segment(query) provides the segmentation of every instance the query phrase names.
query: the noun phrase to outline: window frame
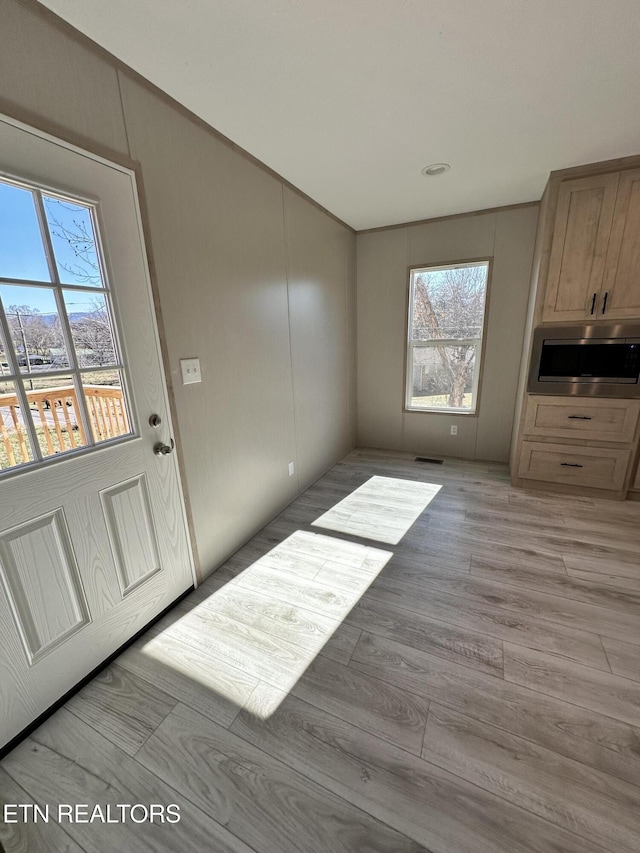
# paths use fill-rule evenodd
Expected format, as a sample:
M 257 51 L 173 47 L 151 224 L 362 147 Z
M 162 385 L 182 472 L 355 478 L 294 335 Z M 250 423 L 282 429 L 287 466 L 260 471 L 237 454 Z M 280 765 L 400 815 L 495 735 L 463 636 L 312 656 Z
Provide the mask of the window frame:
M 493 256 L 482 256 L 482 257 L 415 264 L 407 267 L 407 276 L 405 316 L 404 363 L 404 383 L 402 412 L 412 414 L 459 416 L 475 418 L 479 417 L 490 304 L 490 299 L 493 265 Z M 430 271 L 454 268 L 486 264 L 487 272 L 481 336 L 476 351 L 476 364 L 473 381 L 474 408 L 467 410 L 447 407 L 421 408 L 410 406 L 413 363 L 412 353 L 416 343 L 411 340 L 411 320 L 413 304 L 413 274 L 417 271 Z M 462 341 L 439 340 L 438 344 L 453 345 Z M 477 338 L 463 340 L 476 342 Z M 426 343 L 426 347 L 436 346 L 432 344 Z
M 29 380 L 31 374 L 22 370 L 12 337 L 7 314 L 0 300 L 0 327 L 6 343 L 7 372 L 2 374 L 1 379 L 12 382 L 23 414 L 24 426 L 33 459 L 0 470 L 0 481 L 136 439 L 139 435 L 125 349 L 121 335 L 118 313 L 103 235 L 99 200 L 1 170 L 0 181 L 33 193 L 35 209 L 49 274 L 49 281 L 0 276 L 0 284 L 30 288 L 45 288 L 53 291 L 57 312 L 60 320 L 62 337 L 69 360 L 69 366 L 37 372 L 39 378 L 53 378 L 70 376 L 76 390 L 77 410 L 76 414 L 83 427 L 86 444 L 49 455 L 44 455 L 37 437 L 37 431 L 26 393 L 25 382 Z M 92 222 L 101 281 L 99 286 L 68 284 L 61 281 L 44 206 L 43 196 L 50 196 L 86 207 Z M 80 365 L 64 298 L 65 292 L 97 293 L 103 297 L 110 321 L 116 361 L 106 367 Z M 81 376 L 107 369 L 117 371 L 120 376 L 124 407 L 129 428 L 129 433 L 100 440 L 94 437 Z

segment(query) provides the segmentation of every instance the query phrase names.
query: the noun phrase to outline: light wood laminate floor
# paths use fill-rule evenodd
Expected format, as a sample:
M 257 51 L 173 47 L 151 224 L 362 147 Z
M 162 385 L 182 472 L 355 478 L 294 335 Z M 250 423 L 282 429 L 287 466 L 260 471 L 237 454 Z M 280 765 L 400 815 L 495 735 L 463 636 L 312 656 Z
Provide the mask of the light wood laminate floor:
M 178 803 L 183 817 L 176 825 L 6 825 L 0 835 L 5 851 L 153 851 L 263 853 L 635 853 L 640 850 L 640 506 L 511 489 L 504 466 L 447 460 L 443 466 L 417 464 L 410 455 L 358 450 L 339 463 L 10 754 L 0 765 L 0 791 L 7 802 Z

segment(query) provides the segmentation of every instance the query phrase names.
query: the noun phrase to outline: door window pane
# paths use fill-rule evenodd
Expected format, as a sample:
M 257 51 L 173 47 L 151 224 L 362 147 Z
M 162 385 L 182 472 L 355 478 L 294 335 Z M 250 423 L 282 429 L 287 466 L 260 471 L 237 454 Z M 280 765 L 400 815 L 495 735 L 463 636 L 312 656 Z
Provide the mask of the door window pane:
M 90 208 L 79 203 L 49 196 L 43 195 L 44 208 L 51 239 L 59 279 L 61 283 L 87 286 L 104 287 L 98 257 L 95 233 Z
M 0 285 L 0 294 L 10 330 L 19 366 L 22 373 L 35 373 L 69 367 L 70 363 L 64 340 L 53 289 L 41 287 L 23 287 L 12 285 Z
M 112 323 L 105 294 L 86 291 L 62 291 L 78 363 L 80 367 L 100 367 L 117 363 Z
M 37 216 L 33 193 L 29 190 L 0 181 L 0 277 L 50 282 L 50 276 L 46 258 L 42 236 Z
M 22 410 L 19 404 L 19 399 L 13 382 L 0 380 L 0 471 L 32 461 L 33 457 Z
M 33 388 L 26 391 L 36 434 L 42 457 L 49 457 L 66 451 L 85 446 L 87 442 L 80 416 L 76 387 L 72 375 L 62 377 L 40 377 L 32 380 Z
M 81 375 L 83 390 L 94 441 L 97 443 L 125 435 L 130 434 L 131 430 L 123 393 L 121 372 L 117 370 L 83 372 Z

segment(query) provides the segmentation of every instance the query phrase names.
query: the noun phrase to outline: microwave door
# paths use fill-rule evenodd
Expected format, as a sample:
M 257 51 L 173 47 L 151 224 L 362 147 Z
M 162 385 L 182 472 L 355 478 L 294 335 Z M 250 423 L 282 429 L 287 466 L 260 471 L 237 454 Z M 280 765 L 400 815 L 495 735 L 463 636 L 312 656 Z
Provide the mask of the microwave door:
M 640 324 L 617 324 L 592 324 L 581 326 L 539 326 L 534 330 L 528 383 L 527 388 L 530 393 L 553 395 L 580 396 L 640 397 Z
M 538 382 L 562 382 L 586 384 L 637 384 L 640 370 L 640 344 L 599 339 L 587 341 L 543 341 L 538 377 Z

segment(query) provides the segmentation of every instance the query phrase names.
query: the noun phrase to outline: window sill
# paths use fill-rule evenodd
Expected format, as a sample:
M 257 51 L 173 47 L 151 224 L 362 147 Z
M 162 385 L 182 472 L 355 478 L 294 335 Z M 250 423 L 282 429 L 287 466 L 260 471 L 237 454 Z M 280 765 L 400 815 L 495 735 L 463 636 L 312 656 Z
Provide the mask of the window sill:
M 449 416 L 477 417 L 478 413 L 477 409 L 473 410 L 464 410 L 440 407 L 431 409 L 423 408 L 414 408 L 404 407 L 402 412 L 414 414 L 416 413 L 429 414 L 445 414 Z

